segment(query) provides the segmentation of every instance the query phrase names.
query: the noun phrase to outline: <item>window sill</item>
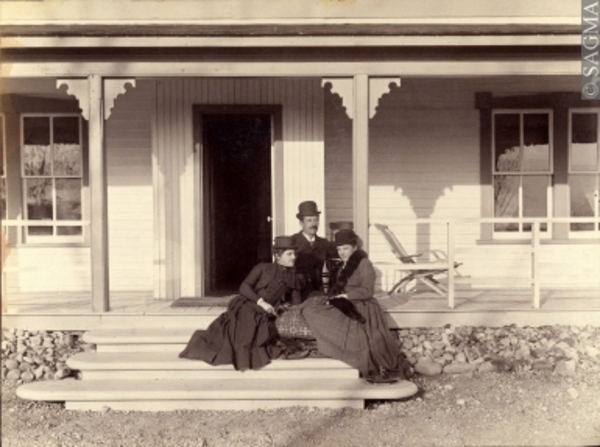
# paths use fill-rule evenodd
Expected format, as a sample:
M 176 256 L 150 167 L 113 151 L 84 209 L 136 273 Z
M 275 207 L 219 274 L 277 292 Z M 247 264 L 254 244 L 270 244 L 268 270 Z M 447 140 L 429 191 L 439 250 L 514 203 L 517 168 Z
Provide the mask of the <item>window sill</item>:
M 20 248 L 18 249 L 25 248 L 90 248 L 89 244 L 78 242 L 68 243 L 70 242 L 58 242 L 56 243 L 23 243 L 19 244 L 9 245 L 11 248 Z
M 591 238 L 587 239 L 576 238 L 572 239 L 544 239 L 540 240 L 540 245 L 586 245 L 595 244 L 600 245 L 600 238 Z M 477 240 L 475 245 L 531 245 L 531 239 L 499 239 L 497 240 Z

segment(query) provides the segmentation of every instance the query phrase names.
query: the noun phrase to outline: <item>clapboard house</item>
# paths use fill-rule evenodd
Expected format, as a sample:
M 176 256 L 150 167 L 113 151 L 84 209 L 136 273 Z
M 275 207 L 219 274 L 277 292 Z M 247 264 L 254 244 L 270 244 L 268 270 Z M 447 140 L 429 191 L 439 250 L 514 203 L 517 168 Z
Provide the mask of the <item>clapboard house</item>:
M 350 220 L 379 272 L 378 287 L 383 295 L 406 271 L 373 224 L 387 225 L 410 254 L 441 248 L 447 256 L 446 267 L 460 261 L 459 276 L 450 275 L 446 298 L 411 283 L 387 308 L 398 325 L 593 323 L 600 309 L 600 102 L 581 98 L 581 14 L 579 1 L 457 1 L 446 4 L 430 1 L 389 2 L 292 0 L 108 1 L 45 1 L 0 3 L 2 46 L 0 124 L 2 150 L 3 316 L 5 326 L 73 329 L 195 326 L 201 316 L 210 322 L 217 310 L 188 309 L 179 315 L 168 303 L 183 297 L 212 297 L 231 291 L 258 260 L 268 259 L 273 236 L 298 232 L 297 207 L 302 200 L 315 200 L 322 210 L 321 234 L 330 237 L 330 223 Z M 418 262 L 433 261 L 425 253 Z

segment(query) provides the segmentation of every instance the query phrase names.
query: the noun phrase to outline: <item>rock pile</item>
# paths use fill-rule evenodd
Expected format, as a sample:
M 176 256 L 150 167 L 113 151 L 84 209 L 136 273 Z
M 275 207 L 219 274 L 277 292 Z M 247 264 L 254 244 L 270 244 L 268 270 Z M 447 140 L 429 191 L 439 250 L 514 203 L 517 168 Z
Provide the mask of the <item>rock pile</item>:
M 570 375 L 578 371 L 600 372 L 600 327 L 553 326 L 531 327 L 520 327 L 512 325 L 498 328 L 463 326 L 457 327 L 399 329 L 396 332 L 402 344 L 403 352 L 418 374 L 431 376 L 442 374 L 455 374 L 473 372 L 497 372 L 544 370 L 563 375 Z M 96 349 L 94 345 L 84 343 L 81 339 L 83 332 L 71 331 L 31 331 L 8 329 L 2 332 L 2 379 L 29 382 L 42 379 L 55 380 L 78 376 L 79 372 L 70 370 L 66 365 L 66 360 L 77 352 Z
M 51 380 L 59 380 L 69 377 L 76 377 L 78 373 L 70 370 L 66 365 L 66 360 L 74 354 L 78 352 L 95 349 L 94 345 L 83 343 L 81 339 L 83 332 L 71 331 L 32 331 L 12 329 L 2 330 L 2 380 L 29 382 L 42 379 Z
M 426 328 L 401 329 L 397 331 L 402 344 L 403 352 L 417 373 L 425 375 L 450 374 L 470 372 L 547 370 L 563 375 L 573 374 L 576 370 L 589 371 L 600 371 L 600 328 L 589 326 L 584 327 L 566 326 L 519 327 L 515 325 L 496 328 L 464 326 L 460 327 Z

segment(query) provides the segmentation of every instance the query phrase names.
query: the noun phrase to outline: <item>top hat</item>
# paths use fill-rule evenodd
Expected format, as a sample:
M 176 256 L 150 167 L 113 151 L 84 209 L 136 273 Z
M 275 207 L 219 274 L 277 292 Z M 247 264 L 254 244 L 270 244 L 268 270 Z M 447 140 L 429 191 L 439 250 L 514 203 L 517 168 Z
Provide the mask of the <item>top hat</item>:
M 274 241 L 273 248 L 276 249 L 295 249 L 298 247 L 297 246 L 293 237 L 287 236 L 277 236 Z
M 350 229 L 340 229 L 335 235 L 335 243 L 336 247 L 343 245 L 357 245 L 358 241 L 358 237 L 354 231 Z
M 313 201 L 305 201 L 300 203 L 298 208 L 298 212 L 296 216 L 299 220 L 306 216 L 317 216 L 321 213 L 318 209 L 317 204 Z

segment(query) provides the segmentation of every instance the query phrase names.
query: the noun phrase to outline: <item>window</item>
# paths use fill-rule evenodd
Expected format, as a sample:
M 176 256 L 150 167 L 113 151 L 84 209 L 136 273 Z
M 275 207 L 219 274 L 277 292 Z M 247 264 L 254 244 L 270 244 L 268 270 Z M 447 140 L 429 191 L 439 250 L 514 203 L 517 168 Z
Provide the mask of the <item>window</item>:
M 6 152 L 5 129 L 5 123 L 4 116 L 0 114 L 0 219 L 5 220 L 7 217 L 7 201 L 6 178 Z
M 599 137 L 600 127 L 599 123 L 600 115 L 600 109 L 577 110 L 570 110 L 569 135 L 569 180 L 570 202 L 570 216 L 575 217 L 598 217 L 600 213 L 600 158 Z M 600 224 L 588 223 L 572 223 L 570 229 L 573 235 L 596 233 L 600 232 Z
M 552 143 L 551 139 L 552 115 L 550 111 L 538 110 L 527 111 L 521 110 L 493 111 L 492 134 L 493 157 L 494 217 L 505 218 L 547 217 L 551 215 L 551 185 L 553 168 L 552 163 Z M 495 223 L 494 232 L 496 236 L 508 235 L 512 237 L 531 231 L 532 223 Z M 544 223 L 540 224 L 541 231 L 548 232 L 548 225 Z
M 23 187 L 25 219 L 46 221 L 53 225 L 27 226 L 24 230 L 24 241 L 29 242 L 83 242 L 83 226 L 61 226 L 56 224 L 63 220 L 82 220 L 82 164 L 81 123 L 78 115 L 22 115 L 21 171 Z

